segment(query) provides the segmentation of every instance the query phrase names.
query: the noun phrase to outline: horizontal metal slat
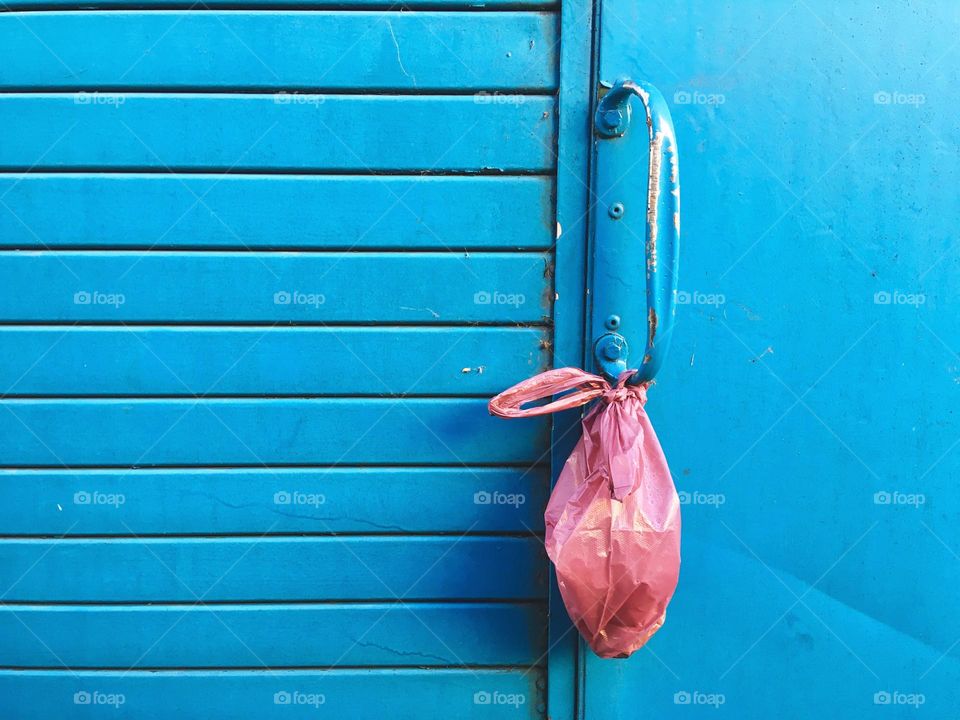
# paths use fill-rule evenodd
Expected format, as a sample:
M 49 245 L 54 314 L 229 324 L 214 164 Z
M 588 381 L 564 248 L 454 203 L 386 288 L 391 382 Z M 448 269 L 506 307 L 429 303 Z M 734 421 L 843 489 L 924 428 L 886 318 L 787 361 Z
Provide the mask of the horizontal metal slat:
M 168 94 L 112 93 L 85 95 L 74 93 L 0 93 L 0 170 L 88 169 L 220 170 L 256 172 L 262 170 L 368 172 L 388 171 L 551 172 L 554 165 L 555 99 L 544 96 L 523 96 L 501 103 L 490 97 L 302 94 Z
M 250 175 L 29 173 L 0 175 L 0 247 L 57 249 L 72 246 L 112 248 L 133 247 L 159 249 L 176 247 L 306 249 L 486 249 L 549 248 L 554 241 L 555 221 L 552 208 L 552 179 L 540 177 Z
M 0 394 L 7 396 L 161 396 L 492 395 L 528 376 L 544 370 L 549 362 L 549 331 L 544 328 L 478 327 L 310 327 L 80 326 L 7 326 L 0 326 Z
M 545 599 L 548 564 L 540 538 L 456 537 L 371 537 L 134 538 L 126 539 L 5 539 L 0 542 L 0 585 L 9 589 L 3 601 L 83 602 L 124 601 L 144 602 L 243 601 L 378 600 L 496 599 L 541 600 Z
M 45 400 L 0 400 L 0 463 L 7 466 L 91 466 L 349 464 L 527 464 L 543 462 L 548 447 L 550 422 L 547 416 L 509 422 L 490 416 L 483 399 L 323 399 L 215 399 Z
M 323 716 L 356 720 L 381 720 L 388 717 L 409 720 L 436 720 L 438 707 L 446 718 L 467 718 L 480 711 L 488 720 L 517 720 L 543 717 L 537 706 L 546 699 L 537 684 L 545 682 L 544 674 L 536 670 L 489 670 L 468 668 L 456 670 L 377 670 L 283 671 L 264 669 L 260 671 L 140 672 L 0 671 L 0 714 L 20 720 L 43 720 L 86 717 L 98 710 L 111 713 L 111 717 L 149 720 L 230 718 L 234 720 L 269 720 Z
M 111 667 L 124 668 L 282 667 L 467 665 L 528 666 L 538 663 L 546 651 L 546 608 L 544 604 L 474 603 L 361 603 L 353 604 L 283 604 L 128 606 L 76 606 L 0 605 L 0 667 Z
M 277 10 L 343 10 L 352 12 L 367 9 L 397 12 L 419 9 L 470 12 L 474 13 L 531 10 L 555 10 L 559 4 L 550 0 L 408 0 L 399 5 L 395 0 L 208 0 L 201 5 L 189 0 L 95 0 L 91 2 L 83 0 L 11 0 L 4 5 L 11 10 L 38 12 L 79 10 L 84 11 L 111 10 L 190 10 L 200 12 L 207 9 Z
M 539 253 L 361 253 L 92 251 L 32 252 L 1 251 L 0 256 L 0 322 L 69 322 L 73 321 L 130 322 L 377 322 L 434 323 L 490 322 L 511 323 L 542 322 L 551 315 L 550 255 Z
M 514 12 L 463 13 L 451 12 L 383 12 L 162 10 L 158 11 L 91 11 L 0 14 L 0 90 L 14 88 L 71 90 L 177 88 L 322 88 L 328 90 L 490 91 L 518 89 L 550 91 L 556 88 L 557 42 L 556 16 L 548 13 Z
M 458 467 L 454 468 L 388 468 L 339 467 L 333 468 L 302 468 L 82 470 L 0 470 L 0 535 L 116 535 L 270 533 L 387 533 L 498 532 L 531 533 L 543 530 L 543 512 L 550 486 L 547 467 L 517 468 Z

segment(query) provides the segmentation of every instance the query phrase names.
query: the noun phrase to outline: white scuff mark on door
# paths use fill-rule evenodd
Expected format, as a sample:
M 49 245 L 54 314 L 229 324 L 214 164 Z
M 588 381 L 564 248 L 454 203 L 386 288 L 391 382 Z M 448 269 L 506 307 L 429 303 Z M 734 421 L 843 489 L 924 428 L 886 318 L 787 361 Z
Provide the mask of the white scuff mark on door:
M 753 321 L 757 321 L 762 320 L 761 316 L 746 305 L 741 303 L 737 303 L 737 305 L 744 313 L 749 320 Z
M 417 308 L 404 306 L 400 306 L 400 309 L 409 311 L 418 312 L 423 312 L 425 311 L 429 313 L 436 319 L 440 319 L 440 314 L 430 308 Z
M 385 22 L 396 50 L 396 54 L 399 67 L 403 74 L 411 79 L 414 87 L 417 86 L 416 80 L 414 76 L 406 70 L 402 60 L 400 46 L 391 24 L 390 20 Z
M 556 224 L 556 239 L 560 238 L 562 234 L 562 227 L 560 222 L 558 221 Z

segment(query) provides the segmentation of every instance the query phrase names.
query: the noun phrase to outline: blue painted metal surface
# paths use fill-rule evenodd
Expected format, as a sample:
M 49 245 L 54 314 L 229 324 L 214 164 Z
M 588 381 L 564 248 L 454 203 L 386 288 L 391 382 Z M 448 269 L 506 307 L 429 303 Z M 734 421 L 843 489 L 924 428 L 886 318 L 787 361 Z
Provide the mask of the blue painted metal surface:
M 335 175 L 311 174 L 265 175 L 200 173 L 44 173 L 0 174 L 0 241 L 5 248 L 144 248 L 321 249 L 337 250 L 383 248 L 412 250 L 479 249 L 548 249 L 553 245 L 552 202 L 553 179 L 549 176 Z M 263 221 L 279 208 L 284 209 L 272 224 Z M 318 212 L 318 198 L 323 198 L 322 212 Z M 48 212 L 51 205 L 58 207 L 58 213 Z
M 433 394 L 488 396 L 526 376 L 546 369 L 550 361 L 548 327 L 469 327 L 365 326 L 332 328 L 314 325 L 276 327 L 266 334 L 263 327 L 136 326 L 127 323 L 125 327 L 87 326 L 65 333 L 63 327 L 20 325 L 0 331 L 0 355 L 7 359 L 0 367 L 0 385 L 22 395 L 49 396 L 143 395 L 260 396 L 383 395 L 397 397 Z M 392 372 L 378 377 L 362 364 L 335 361 L 343 353 L 350 357 L 375 358 Z M 406 362 L 411 355 L 428 356 L 439 347 L 445 348 L 444 360 L 426 369 Z
M 559 15 L 552 3 L 511 2 L 495 12 L 448 0 L 414 11 L 376 2 L 304 3 L 294 10 L 241 2 L 216 12 L 167 2 L 108 2 L 99 10 L 59 1 L 0 15 L 0 352 L 0 718 L 83 718 L 100 709 L 117 718 L 383 718 L 479 717 L 540 719 L 546 715 L 548 662 L 563 648 L 573 660 L 576 639 L 550 620 L 549 567 L 542 544 L 542 515 L 550 480 L 550 420 L 508 427 L 487 414 L 488 395 L 551 365 L 554 341 L 581 352 L 582 286 L 568 284 L 582 264 L 582 244 L 554 251 L 559 204 L 570 214 L 555 169 L 580 142 L 558 154 Z M 560 321 L 552 313 L 558 292 L 566 298 Z
M 557 74 L 555 13 L 528 12 L 441 13 L 424 11 L 385 14 L 381 11 L 211 11 L 187 6 L 186 10 L 34 12 L 10 14 L 0 28 L 0 43 L 6 58 L 0 73 L 0 89 L 43 88 L 84 91 L 116 88 L 133 89 L 261 88 L 342 90 L 484 91 L 493 105 L 496 90 L 513 94 L 516 88 L 544 91 L 555 90 Z M 289 94 L 280 96 L 279 101 L 295 105 L 299 98 Z M 98 96 L 90 93 L 80 97 L 89 104 L 97 103 Z M 216 52 L 196 52 L 215 45 Z
M 666 357 L 674 318 L 679 258 L 680 196 L 678 148 L 669 109 L 659 90 L 644 81 L 620 80 L 605 88 L 594 115 L 596 132 L 593 188 L 597 201 L 594 206 L 592 326 L 594 330 L 594 359 L 603 374 L 612 380 L 629 367 L 639 369 L 630 382 L 651 382 Z M 635 98 L 643 106 L 643 115 L 634 119 L 631 100 Z M 647 182 L 638 182 L 645 169 Z
M 586 367 L 589 360 L 589 337 L 585 325 L 588 303 L 588 255 L 589 219 L 592 200 L 589 184 L 592 128 L 591 115 L 593 107 L 592 56 L 595 28 L 592 0 L 565 0 L 561 7 L 560 79 L 558 138 L 558 170 L 556 182 L 556 222 L 554 320 L 554 367 Z M 584 668 L 578 635 L 567 615 L 558 587 L 551 574 L 549 606 L 549 640 L 547 684 L 547 710 L 549 718 L 572 718 L 579 715 L 582 702 L 580 677 Z M 579 437 L 580 411 L 573 410 L 553 415 L 550 459 L 554 481 Z
M 20 718 L 81 717 L 104 700 L 116 718 L 315 717 L 430 717 L 589 718 L 680 717 L 700 709 L 718 717 L 911 717 L 948 715 L 958 670 L 956 443 L 956 320 L 949 303 L 956 258 L 957 96 L 953 6 L 693 1 L 680 7 L 618 1 L 494 2 L 496 13 L 456 0 L 422 3 L 427 13 L 369 12 L 381 2 L 302 3 L 299 9 L 188 11 L 180 3 L 107 1 L 95 12 L 58 0 L 0 16 L 0 275 L 0 668 L 0 715 Z M 682 581 L 663 630 L 630 661 L 599 661 L 580 646 L 550 580 L 538 534 L 548 475 L 559 469 L 577 435 L 578 413 L 506 428 L 486 417 L 483 396 L 547 366 L 591 364 L 595 340 L 609 332 L 660 386 L 648 404 L 685 502 Z M 651 157 L 650 142 L 673 114 L 684 159 L 685 279 L 677 283 L 673 142 Z M 608 93 L 600 81 L 634 78 Z M 679 322 L 670 332 L 674 288 Z M 352 47 L 338 31 L 362 35 Z
M 541 462 L 551 426 L 547 420 L 535 420 L 513 430 L 485 414 L 486 402 L 483 398 L 366 398 L 350 396 L 330 398 L 199 398 L 189 396 L 173 398 L 6 398 L 7 413 L 0 415 L 0 450 L 8 467 L 98 466 L 265 465 L 366 463 L 385 464 L 517 464 L 527 466 Z M 377 442 L 356 442 L 374 429 L 377 433 Z
M 222 607 L 195 605 L 59 605 L 55 607 L 8 603 L 0 608 L 0 632 L 6 641 L 0 648 L 0 665 L 57 666 L 61 663 L 74 667 L 131 667 L 181 668 L 191 666 L 237 668 L 262 663 L 272 667 L 299 665 L 342 666 L 504 665 L 531 666 L 543 664 L 546 648 L 546 630 L 538 603 L 426 602 L 418 606 L 418 615 L 433 633 L 410 623 L 410 610 L 397 602 L 367 602 L 359 603 L 247 603 Z M 140 640 L 144 635 L 157 639 L 145 656 Z M 363 643 L 356 643 L 356 628 L 370 628 Z M 283 623 L 267 622 L 263 619 L 282 613 Z
M 515 534 L 543 530 L 543 513 L 548 487 L 548 468 L 494 467 L 411 467 L 170 468 L 45 470 L 13 469 L 0 471 L 0 522 L 7 534 L 55 536 L 70 533 L 89 535 L 120 535 L 130 531 L 142 536 L 163 534 L 244 533 L 251 527 L 272 527 L 275 533 L 308 533 L 322 530 L 341 533 L 453 533 L 471 526 L 475 532 Z M 514 498 L 515 502 L 496 502 L 493 493 L 503 499 Z M 67 500 L 52 508 L 51 497 Z M 447 509 L 444 513 L 433 512 L 438 503 Z M 341 510 L 352 505 L 353 513 L 346 516 Z M 377 492 L 363 492 L 374 485 Z M 470 503 L 457 502 L 470 497 Z
M 97 250 L 73 251 L 0 251 L 0 282 L 9 290 L 0 297 L 0 320 L 16 322 L 93 321 L 116 323 L 286 323 L 350 323 L 367 322 L 432 324 L 469 322 L 543 324 L 549 320 L 549 255 L 541 253 L 497 253 L 313 252 L 245 251 L 189 252 Z M 437 283 L 410 283 L 425 265 L 444 277 L 450 286 Z M 157 287 L 176 288 L 176 292 L 156 292 Z M 366 292 L 356 292 L 356 286 L 372 288 Z M 211 278 L 220 285 L 211 293 Z
M 124 537 L 15 538 L 0 543 L 0 577 L 5 585 L 7 602 L 160 602 L 231 601 L 302 602 L 372 600 L 391 602 L 400 596 L 409 601 L 450 600 L 543 600 L 546 590 L 546 569 L 544 549 L 536 537 L 462 537 L 379 535 L 342 538 L 327 533 L 321 536 L 139 537 L 128 534 Z M 515 572 L 503 573 L 502 562 L 508 556 Z M 281 622 L 284 615 L 279 611 L 270 621 Z M 173 571 L 155 572 L 156 565 Z M 132 490 L 126 500 L 135 502 Z M 110 572 L 92 570 L 110 567 Z
M 946 718 L 955 714 L 960 671 L 960 499 L 954 482 L 960 468 L 957 368 L 960 327 L 954 307 L 960 258 L 955 240 L 960 218 L 955 189 L 959 181 L 957 7 L 954 2 L 896 3 L 749 0 L 742 2 L 631 3 L 603 0 L 598 75 L 607 79 L 626 73 L 657 85 L 669 100 L 684 164 L 684 252 L 672 349 L 648 405 L 683 501 L 683 561 L 679 586 L 663 628 L 637 656 L 621 662 L 586 657 L 585 717 L 612 720 L 642 718 Z
M 468 172 L 553 173 L 554 99 L 549 96 L 508 94 L 505 101 L 494 95 L 403 95 L 371 94 L 353 97 L 341 94 L 213 93 L 105 92 L 85 95 L 79 92 L 0 94 L 0 116 L 7 125 L 0 139 L 0 171 L 79 170 L 223 171 L 272 173 L 293 171 L 370 173 L 374 171 L 410 174 L 447 171 Z
M 110 712 L 109 717 L 145 720 L 168 720 L 172 718 L 230 718 L 239 720 L 288 719 L 304 720 L 324 715 L 355 720 L 380 720 L 385 717 L 402 718 L 435 717 L 438 706 L 452 717 L 480 717 L 495 720 L 515 720 L 519 717 L 539 717 L 536 706 L 542 696 L 535 674 L 515 669 L 451 669 L 339 668 L 331 670 L 232 670 L 108 671 L 0 670 L 0 713 L 23 720 L 47 720 L 54 717 L 83 717 Z

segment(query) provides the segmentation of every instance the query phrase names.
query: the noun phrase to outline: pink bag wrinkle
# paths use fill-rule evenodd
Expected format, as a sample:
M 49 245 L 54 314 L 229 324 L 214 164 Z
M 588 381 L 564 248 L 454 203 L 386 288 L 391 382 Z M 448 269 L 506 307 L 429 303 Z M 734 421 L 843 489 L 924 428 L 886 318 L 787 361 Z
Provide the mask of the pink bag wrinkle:
M 601 377 L 573 368 L 562 368 L 542 373 L 518 384 L 490 400 L 490 413 L 507 419 L 567 410 L 597 400 L 582 421 L 583 433 L 560 474 L 545 511 L 545 543 L 548 556 L 554 564 L 559 588 L 571 619 L 597 655 L 607 658 L 628 656 L 644 645 L 664 623 L 666 608 L 678 583 L 680 559 L 680 504 L 663 452 L 644 408 L 647 386 L 626 384 L 635 371 L 625 371 L 613 386 Z M 548 404 L 522 409 L 525 404 L 559 395 Z

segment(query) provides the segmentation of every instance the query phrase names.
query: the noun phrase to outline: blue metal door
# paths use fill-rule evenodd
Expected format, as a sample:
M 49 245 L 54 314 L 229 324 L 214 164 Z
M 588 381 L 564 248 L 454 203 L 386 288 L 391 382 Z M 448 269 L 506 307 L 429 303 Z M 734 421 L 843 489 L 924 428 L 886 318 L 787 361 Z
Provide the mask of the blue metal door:
M 590 32 L 565 47 L 575 90 L 560 100 L 560 11 L 553 3 L 440 1 L 409 10 L 379 2 L 190 6 L 174 2 L 18 2 L 0 12 L 0 585 L 0 716 L 25 720 L 92 716 L 143 718 L 336 718 L 543 717 L 546 712 L 548 569 L 541 538 L 550 476 L 550 421 L 511 426 L 488 417 L 485 398 L 582 350 L 584 197 L 572 174 L 558 180 L 557 163 L 586 168 Z M 558 675 L 557 688 L 573 688 L 570 673 Z M 561 226 L 571 240 L 553 251 Z
M 643 79 L 659 86 L 671 105 L 682 159 L 683 249 L 673 346 L 648 403 L 684 503 L 682 578 L 663 629 L 629 661 L 602 661 L 584 652 L 581 712 L 587 718 L 685 717 L 784 718 L 948 717 L 954 712 L 960 653 L 958 496 L 953 484 L 960 467 L 957 370 L 958 323 L 951 296 L 960 256 L 956 247 L 958 162 L 958 13 L 955 3 L 830 3 L 817 0 L 661 3 L 604 1 L 600 9 L 598 80 Z M 642 293 L 642 275 L 618 277 Z
M 645 3 L 434 0 L 402 9 L 384 2 L 211 3 L 15 1 L 0 14 L 0 704 L 4 718 L 85 717 L 98 710 L 133 718 L 401 717 L 676 717 L 699 711 L 734 717 L 946 716 L 957 680 L 957 501 L 948 484 L 957 465 L 955 325 L 946 289 L 956 262 L 956 128 L 955 11 L 945 2 L 918 7 L 796 2 L 688 3 L 680 9 Z M 684 568 L 665 628 L 629 661 L 598 661 L 578 643 L 551 584 L 540 538 L 548 483 L 577 437 L 578 413 L 508 425 L 486 417 L 485 398 L 544 367 L 591 364 L 661 366 L 649 405 L 684 501 Z M 669 261 L 676 173 L 617 129 L 624 113 L 651 107 L 650 83 L 664 92 L 683 162 L 684 253 L 679 283 Z M 649 121 L 655 137 L 668 109 L 656 101 Z

